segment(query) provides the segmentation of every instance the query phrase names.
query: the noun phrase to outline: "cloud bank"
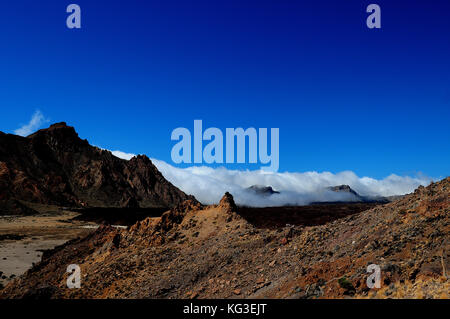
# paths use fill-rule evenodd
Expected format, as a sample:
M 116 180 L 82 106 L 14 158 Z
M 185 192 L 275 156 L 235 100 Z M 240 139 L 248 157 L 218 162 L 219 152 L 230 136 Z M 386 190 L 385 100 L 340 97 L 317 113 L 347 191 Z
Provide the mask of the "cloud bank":
M 111 151 L 112 154 L 117 157 L 122 159 L 129 160 L 133 157 L 136 156 L 135 154 L 123 152 L 118 150 L 114 150 L 116 151 Z
M 195 166 L 187 168 L 177 168 L 163 161 L 151 158 L 154 164 L 167 180 L 186 193 L 193 195 L 201 202 L 205 204 L 213 204 L 218 202 L 226 191 L 230 192 L 238 205 L 261 207 L 292 205 L 306 205 L 312 202 L 335 201 L 352 201 L 357 199 L 352 194 L 335 192 L 325 189 L 330 186 L 348 185 L 359 194 L 363 196 L 373 197 L 397 195 L 403 195 L 411 192 L 421 185 L 425 186 L 432 182 L 430 178 L 421 176 L 417 177 L 399 176 L 394 174 L 382 179 L 376 179 L 368 177 L 358 177 L 353 171 L 345 171 L 335 174 L 328 172 L 291 172 L 275 173 L 258 170 L 231 170 L 224 167 L 216 168 L 204 166 Z M 246 189 L 253 185 L 271 186 L 282 193 L 269 196 L 262 196 Z M 129 161 L 135 154 L 118 151 L 111 151 L 116 156 Z
M 27 136 L 33 133 L 38 129 L 44 124 L 48 122 L 49 122 L 49 120 L 45 118 L 41 111 L 40 110 L 36 110 L 35 112 L 28 123 L 22 126 L 14 131 L 14 134 L 22 136 Z
M 152 159 L 153 163 L 170 182 L 185 192 L 193 195 L 201 202 L 205 204 L 217 203 L 226 191 L 230 191 L 238 205 L 261 206 L 305 205 L 312 202 L 327 201 L 351 201 L 355 199 L 351 194 L 332 192 L 325 187 L 345 184 L 349 186 L 361 195 L 373 197 L 382 196 L 401 195 L 409 193 L 419 186 L 429 184 L 432 179 L 425 177 L 404 177 L 393 174 L 383 179 L 375 179 L 367 177 L 358 177 L 353 171 L 346 171 L 335 174 L 328 172 L 307 172 L 299 173 L 295 172 L 271 173 L 259 170 L 250 171 L 230 170 L 223 167 L 217 168 L 202 166 L 197 166 L 186 168 L 177 168 L 163 161 Z M 253 185 L 271 186 L 282 193 L 269 196 L 262 196 L 246 190 Z

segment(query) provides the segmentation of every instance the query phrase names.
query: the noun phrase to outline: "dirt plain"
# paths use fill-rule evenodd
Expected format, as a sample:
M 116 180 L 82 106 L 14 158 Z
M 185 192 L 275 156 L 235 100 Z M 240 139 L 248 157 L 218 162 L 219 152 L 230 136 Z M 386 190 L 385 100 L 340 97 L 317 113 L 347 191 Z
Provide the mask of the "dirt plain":
M 70 240 L 79 237 L 83 237 L 93 231 L 99 226 L 94 223 L 74 220 L 80 213 L 60 210 L 61 211 L 46 212 L 41 215 L 23 216 L 13 215 L 0 216 L 0 285 L 4 286 L 13 279 L 23 274 L 27 270 L 40 261 L 44 251 L 49 250 Z

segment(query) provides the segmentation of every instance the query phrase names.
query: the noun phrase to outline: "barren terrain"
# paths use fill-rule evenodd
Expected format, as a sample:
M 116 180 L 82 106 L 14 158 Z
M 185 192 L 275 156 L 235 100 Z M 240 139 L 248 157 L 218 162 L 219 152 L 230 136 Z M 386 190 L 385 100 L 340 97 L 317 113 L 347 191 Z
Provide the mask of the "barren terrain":
M 272 223 L 271 227 L 253 222 L 235 206 L 232 196 L 227 193 L 218 205 L 204 206 L 194 201 L 186 201 L 157 218 L 148 218 L 125 230 L 103 225 L 85 238 L 73 240 L 45 254 L 40 262 L 22 276 L 14 280 L 0 292 L 0 298 L 264 298 L 449 298 L 449 284 L 447 272 L 449 268 L 449 205 L 450 177 L 425 188 L 421 186 L 413 193 L 393 202 L 337 219 L 315 224 L 298 222 L 293 224 Z M 80 290 L 66 288 L 66 267 L 70 264 L 80 264 L 82 282 Z M 367 288 L 367 267 L 370 263 L 381 267 L 381 289 Z
M 71 239 L 84 236 L 98 228 L 97 224 L 71 220 L 80 214 L 66 211 L 59 211 L 61 212 L 45 213 L 40 215 L 26 216 L 0 216 L 0 285 L 5 285 L 14 278 L 22 274 L 40 260 L 44 251 L 51 249 L 66 242 Z

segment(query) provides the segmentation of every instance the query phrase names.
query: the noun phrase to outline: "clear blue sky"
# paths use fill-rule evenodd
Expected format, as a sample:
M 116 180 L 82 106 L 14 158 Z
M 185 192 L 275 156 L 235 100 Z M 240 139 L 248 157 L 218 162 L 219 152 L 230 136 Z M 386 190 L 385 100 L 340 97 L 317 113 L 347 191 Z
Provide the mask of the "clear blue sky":
M 444 177 L 450 174 L 450 0 L 330 1 L 233 1 L 98 1 L 86 0 L 30 1 L 16 0 L 3 2 L 0 11 L 0 131 L 12 132 L 28 120 L 37 108 L 52 122 L 66 121 L 93 144 L 132 153 L 142 153 L 171 163 L 170 152 L 174 142 L 169 139 L 172 129 L 182 126 L 192 129 L 194 119 L 202 119 L 204 127 L 276 127 L 280 127 L 280 171 L 352 171 L 361 176 L 384 177 L 392 173 L 411 175 L 421 172 L 432 177 Z M 365 24 L 365 8 L 370 3 L 379 3 L 382 11 L 382 30 L 369 30 Z M 78 3 L 82 10 L 82 30 L 71 30 L 66 27 L 66 5 Z M 244 166 L 254 170 L 261 165 Z

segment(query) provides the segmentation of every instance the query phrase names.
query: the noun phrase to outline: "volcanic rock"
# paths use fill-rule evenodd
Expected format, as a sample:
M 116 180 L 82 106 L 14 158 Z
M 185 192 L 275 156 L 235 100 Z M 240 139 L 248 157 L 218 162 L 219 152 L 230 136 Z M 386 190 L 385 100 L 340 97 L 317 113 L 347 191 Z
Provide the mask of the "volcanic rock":
M 129 161 L 115 157 L 111 152 L 90 145 L 87 140 L 80 139 L 74 128 L 62 122 L 50 126 L 26 137 L 17 136 L 0 132 L 0 207 L 1 211 L 19 212 L 23 210 L 16 201 L 74 207 L 126 207 L 130 208 L 165 207 L 172 207 L 188 199 L 195 200 L 192 196 L 188 196 L 165 179 L 147 156 L 141 155 L 134 157 Z
M 186 201 L 157 218 L 149 218 L 128 229 L 117 229 L 105 226 L 84 238 L 71 241 L 46 253 L 41 262 L 19 278 L 14 279 L 0 293 L 0 298 L 20 298 L 40 295 L 39 287 L 47 287 L 45 296 L 53 298 L 190 298 L 195 291 L 195 298 L 235 298 L 239 296 L 250 298 L 449 298 L 450 285 L 447 272 L 450 268 L 448 240 L 450 236 L 450 177 L 426 187 L 422 187 L 394 202 L 377 206 L 365 211 L 311 226 L 307 223 L 290 225 L 293 230 L 288 241 L 285 236 L 285 226 L 274 229 L 261 226 L 257 228 L 239 213 L 240 207 L 236 208 L 231 194 L 225 194 L 218 205 L 203 206 L 194 202 Z M 66 266 L 71 263 L 79 264 L 84 274 L 82 289 L 66 289 Z M 372 289 L 367 286 L 367 267 L 372 264 L 380 266 L 382 280 L 380 288 Z M 235 216 L 227 221 L 230 215 Z

